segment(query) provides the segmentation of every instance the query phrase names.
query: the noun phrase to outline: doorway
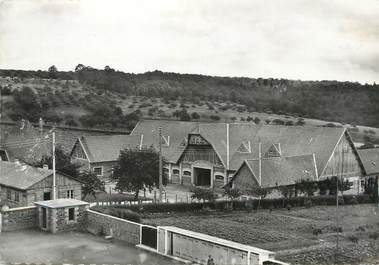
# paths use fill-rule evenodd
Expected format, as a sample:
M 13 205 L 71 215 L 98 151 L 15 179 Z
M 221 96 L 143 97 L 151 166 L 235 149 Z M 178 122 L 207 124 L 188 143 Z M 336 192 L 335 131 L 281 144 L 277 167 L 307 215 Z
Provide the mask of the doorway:
M 146 226 L 142 226 L 142 234 L 141 243 L 146 246 L 150 247 L 154 249 L 157 249 L 157 229 L 154 227 Z
M 194 167 L 194 177 L 195 185 L 198 186 L 211 186 L 211 169 L 201 168 Z
M 47 209 L 43 207 L 42 208 L 42 227 L 43 229 L 47 229 Z

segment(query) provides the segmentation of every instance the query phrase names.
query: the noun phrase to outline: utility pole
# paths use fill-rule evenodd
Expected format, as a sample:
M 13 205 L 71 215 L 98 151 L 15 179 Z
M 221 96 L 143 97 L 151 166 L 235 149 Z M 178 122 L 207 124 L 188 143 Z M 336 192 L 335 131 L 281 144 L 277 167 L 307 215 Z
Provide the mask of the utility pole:
M 55 150 L 55 129 L 53 126 L 52 135 L 52 148 L 53 168 L 53 187 L 52 191 L 53 195 L 53 200 L 57 199 L 56 192 L 56 167 Z
M 163 165 L 162 160 L 162 128 L 160 125 L 159 130 L 159 199 L 161 203 L 163 198 L 162 196 L 163 192 L 163 185 L 162 174 L 163 168 L 162 170 Z
M 336 211 L 337 227 L 336 246 L 336 264 L 340 263 L 339 262 L 338 258 L 339 252 L 339 234 L 340 230 L 339 217 L 339 197 L 338 193 L 339 189 L 339 180 L 338 175 L 337 173 L 336 186 Z M 342 158 L 341 172 L 340 177 L 341 175 L 341 180 L 343 180 L 344 170 L 344 146 L 342 149 Z M 342 183 L 344 182 L 342 181 L 341 181 Z

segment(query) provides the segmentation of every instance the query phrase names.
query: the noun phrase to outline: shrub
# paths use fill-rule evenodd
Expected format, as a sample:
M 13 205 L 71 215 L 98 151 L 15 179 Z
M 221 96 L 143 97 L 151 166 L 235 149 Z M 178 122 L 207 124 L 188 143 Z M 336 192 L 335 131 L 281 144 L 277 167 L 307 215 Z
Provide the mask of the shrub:
M 311 208 L 313 203 L 312 204 L 312 200 L 308 199 L 306 199 L 304 205 L 305 203 L 305 207 L 307 208 Z
M 318 228 L 314 228 L 312 232 L 313 235 L 317 236 L 321 234 L 322 234 L 322 230 Z
M 379 237 L 379 232 L 375 231 L 376 232 L 373 232 L 369 234 L 369 238 L 372 239 L 377 240 Z
M 348 236 L 348 239 L 352 242 L 356 244 L 357 244 L 359 240 L 357 236 L 353 235 L 349 235 L 351 236 Z
M 358 231 L 365 232 L 366 231 L 365 227 L 361 226 L 360 226 L 355 230 Z
M 216 121 L 220 120 L 220 117 L 217 115 L 210 115 L 210 117 L 211 119 Z
M 194 119 L 200 119 L 200 115 L 196 112 L 194 112 L 191 114 L 191 118 Z
M 216 197 L 216 196 L 213 191 L 208 189 L 207 189 L 196 188 L 192 189 L 193 194 L 191 196 L 192 199 L 196 199 L 199 201 L 203 200 L 203 201 L 207 200 L 210 201 L 214 201 Z

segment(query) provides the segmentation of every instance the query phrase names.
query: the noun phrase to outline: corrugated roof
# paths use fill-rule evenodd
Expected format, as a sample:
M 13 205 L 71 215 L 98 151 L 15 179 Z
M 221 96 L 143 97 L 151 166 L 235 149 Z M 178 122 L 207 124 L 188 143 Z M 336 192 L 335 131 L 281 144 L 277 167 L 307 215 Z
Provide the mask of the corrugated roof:
M 362 162 L 367 175 L 370 175 L 379 174 L 379 148 L 372 148 L 368 149 L 359 149 L 357 150 Z
M 102 136 L 86 136 L 81 137 L 81 141 L 83 144 L 89 157 L 90 162 L 95 162 L 116 161 L 120 155 L 120 151 L 126 148 L 139 148 L 141 136 L 139 135 L 104 135 Z
M 23 164 L 4 161 L 0 161 L 0 184 L 18 189 L 25 190 L 38 182 L 53 174 L 52 170 L 34 167 L 27 165 Z
M 318 179 L 315 165 L 313 155 L 303 155 L 299 156 L 281 157 L 264 158 L 262 159 L 261 170 L 261 187 L 272 187 L 286 185 L 292 185 L 296 183 L 296 181 L 303 180 L 307 180 L 306 179 L 315 181 Z M 259 171 L 259 162 L 258 158 L 253 160 L 245 160 L 245 162 L 249 167 L 249 168 L 257 179 L 258 181 Z

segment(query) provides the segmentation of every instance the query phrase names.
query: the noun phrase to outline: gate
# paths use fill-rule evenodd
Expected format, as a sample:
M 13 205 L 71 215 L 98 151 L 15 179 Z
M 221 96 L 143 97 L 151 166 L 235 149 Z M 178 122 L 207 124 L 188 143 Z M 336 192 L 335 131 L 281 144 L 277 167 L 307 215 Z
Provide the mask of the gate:
M 141 242 L 142 244 L 152 248 L 157 249 L 157 228 L 148 226 L 142 226 L 142 235 Z

